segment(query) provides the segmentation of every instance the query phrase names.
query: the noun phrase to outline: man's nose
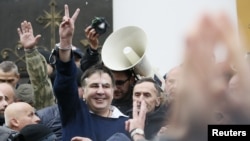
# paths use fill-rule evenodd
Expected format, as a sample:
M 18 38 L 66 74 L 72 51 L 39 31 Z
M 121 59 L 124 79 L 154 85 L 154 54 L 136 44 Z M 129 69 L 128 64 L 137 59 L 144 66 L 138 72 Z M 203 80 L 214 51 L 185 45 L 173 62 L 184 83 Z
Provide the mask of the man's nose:
M 140 95 L 139 99 L 140 101 L 140 102 L 144 100 L 144 95 Z
M 36 115 L 35 116 L 35 122 L 38 123 L 41 121 L 39 117 Z
M 98 86 L 97 93 L 99 94 L 103 94 L 104 92 L 104 90 L 102 86 L 100 86 L 99 88 Z
M 2 102 L 5 104 L 3 104 L 5 108 L 8 106 L 8 102 L 5 100 Z

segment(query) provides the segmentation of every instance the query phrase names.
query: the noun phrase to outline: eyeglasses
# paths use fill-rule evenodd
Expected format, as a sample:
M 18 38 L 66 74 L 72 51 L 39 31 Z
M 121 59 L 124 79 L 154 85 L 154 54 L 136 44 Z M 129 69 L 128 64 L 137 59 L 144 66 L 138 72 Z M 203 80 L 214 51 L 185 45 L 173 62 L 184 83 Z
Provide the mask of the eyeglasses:
M 117 80 L 115 81 L 115 85 L 120 85 L 120 86 L 125 84 L 130 78 L 125 79 L 127 80 Z

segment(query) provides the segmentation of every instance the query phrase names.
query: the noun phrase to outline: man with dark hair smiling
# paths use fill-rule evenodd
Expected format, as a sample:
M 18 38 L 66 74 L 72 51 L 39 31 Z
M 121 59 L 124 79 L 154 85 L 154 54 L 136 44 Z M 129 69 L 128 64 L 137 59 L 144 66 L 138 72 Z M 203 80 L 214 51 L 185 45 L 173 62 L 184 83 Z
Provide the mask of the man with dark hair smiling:
M 86 100 L 79 99 L 78 92 L 76 77 L 76 72 L 77 68 L 72 55 L 72 41 L 74 30 L 74 24 L 81 9 L 76 10 L 72 17 L 69 16 L 69 10 L 67 5 L 65 5 L 65 15 L 59 29 L 60 42 L 57 47 L 57 51 L 56 66 L 57 70 L 56 77 L 54 84 L 54 89 L 55 95 L 58 101 L 58 105 L 62 122 L 63 134 L 62 141 L 68 141 L 77 136 L 86 137 L 91 139 L 94 141 L 105 141 L 114 134 L 118 132 L 128 134 L 125 130 L 125 121 L 129 119 L 124 115 L 115 107 L 111 105 L 115 85 L 114 78 L 110 70 L 102 65 L 98 65 L 85 71 L 81 79 L 82 86 L 83 90 L 83 98 Z M 109 128 L 107 131 L 107 126 Z
M 116 106 L 123 114 L 128 115 L 132 106 L 132 93 L 133 87 L 136 81 L 136 79 L 132 71 L 132 70 L 127 69 L 129 70 L 117 71 L 112 70 L 112 72 L 114 76 L 115 82 L 115 86 L 114 97 L 112 103 L 112 105 Z M 100 57 L 101 55 L 99 52 L 99 41 L 98 37 L 100 36 L 92 26 L 88 26 L 85 30 L 86 37 L 88 40 L 90 45 L 89 46 L 86 52 L 81 60 L 81 68 L 83 72 L 90 67 L 96 64 L 102 64 L 102 61 Z

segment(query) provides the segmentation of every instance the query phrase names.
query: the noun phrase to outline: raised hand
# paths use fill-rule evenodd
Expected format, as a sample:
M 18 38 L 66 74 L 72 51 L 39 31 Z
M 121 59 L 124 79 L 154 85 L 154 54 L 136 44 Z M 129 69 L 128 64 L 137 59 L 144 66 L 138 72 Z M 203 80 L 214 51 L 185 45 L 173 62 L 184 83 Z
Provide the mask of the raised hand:
M 92 49 L 97 50 L 99 43 L 99 39 L 98 41 L 99 35 L 95 30 L 95 29 L 90 26 L 88 26 L 85 30 L 85 35 L 89 42 Z
M 63 20 L 60 25 L 59 32 L 61 47 L 64 48 L 62 47 L 67 47 L 72 44 L 72 40 L 74 32 L 75 26 L 74 24 L 77 18 L 80 11 L 79 7 L 77 10 L 76 8 L 76 10 L 72 17 L 69 16 L 69 10 L 68 5 L 66 5 L 64 6 L 65 10 L 65 14 L 63 18 Z
M 245 50 L 247 46 L 245 42 L 244 41 L 244 37 L 245 36 L 241 35 L 241 30 L 239 33 L 238 29 L 237 31 L 234 25 L 231 21 L 228 16 L 223 13 L 219 15 L 217 19 L 216 26 L 219 32 L 218 33 L 219 38 L 221 42 L 223 42 L 226 48 L 228 55 L 227 60 L 228 64 L 232 65 L 236 70 L 238 74 L 241 79 L 241 82 L 245 88 L 249 88 L 249 83 L 250 79 L 249 74 L 250 71 L 249 70 L 248 64 L 246 59 L 244 59 L 245 54 Z
M 133 119 L 129 119 L 126 123 L 126 130 L 130 132 L 132 129 L 139 128 L 143 130 L 144 130 L 144 123 L 145 125 L 144 121 L 145 123 L 147 109 L 145 101 L 142 101 L 140 105 L 140 107 L 138 110 L 137 101 L 134 101 L 133 104 Z
M 137 105 L 138 103 L 139 102 L 135 101 L 133 103 L 133 118 L 128 120 L 127 122 L 126 120 L 125 127 L 128 132 L 130 132 L 135 129 L 139 129 L 144 130 L 145 123 L 146 117 L 147 109 L 145 101 L 142 101 L 140 105 L 140 106 L 139 110 Z M 135 139 L 133 140 L 145 138 L 142 136 L 136 136 L 132 138 Z
M 74 32 L 75 26 L 76 25 L 74 25 L 80 11 L 79 7 L 74 13 L 72 17 L 69 16 L 69 10 L 68 5 L 66 5 L 64 6 L 65 10 L 65 14 L 59 28 L 60 43 L 59 47 L 60 47 L 59 53 L 59 57 L 61 61 L 66 62 L 70 60 L 72 45 L 72 40 Z
M 17 32 L 18 32 L 20 39 L 20 41 L 23 47 L 26 49 L 34 48 L 35 46 L 38 42 L 41 36 L 40 34 L 34 37 L 33 33 L 33 29 L 31 23 L 26 21 L 23 21 L 21 24 L 21 28 L 17 28 Z

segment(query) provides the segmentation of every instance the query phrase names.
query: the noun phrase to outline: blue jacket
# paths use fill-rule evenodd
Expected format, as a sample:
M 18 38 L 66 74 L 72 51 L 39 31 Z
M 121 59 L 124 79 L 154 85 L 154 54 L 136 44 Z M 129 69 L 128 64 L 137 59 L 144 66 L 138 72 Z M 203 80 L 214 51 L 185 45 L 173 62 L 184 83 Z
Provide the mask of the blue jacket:
M 70 141 L 72 137 L 78 136 L 87 137 L 95 141 L 105 141 L 114 134 L 119 132 L 120 133 L 124 133 L 128 135 L 127 131 L 125 129 L 125 121 L 129 119 L 127 117 L 111 118 L 102 117 L 95 114 L 90 113 L 88 107 L 85 102 L 81 99 L 79 99 L 78 92 L 76 77 L 76 66 L 72 58 L 70 62 L 65 63 L 57 60 L 56 64 L 57 72 L 56 77 L 54 83 L 54 90 L 56 98 L 57 98 L 58 106 L 61 118 L 63 134 L 62 139 L 64 141 Z

